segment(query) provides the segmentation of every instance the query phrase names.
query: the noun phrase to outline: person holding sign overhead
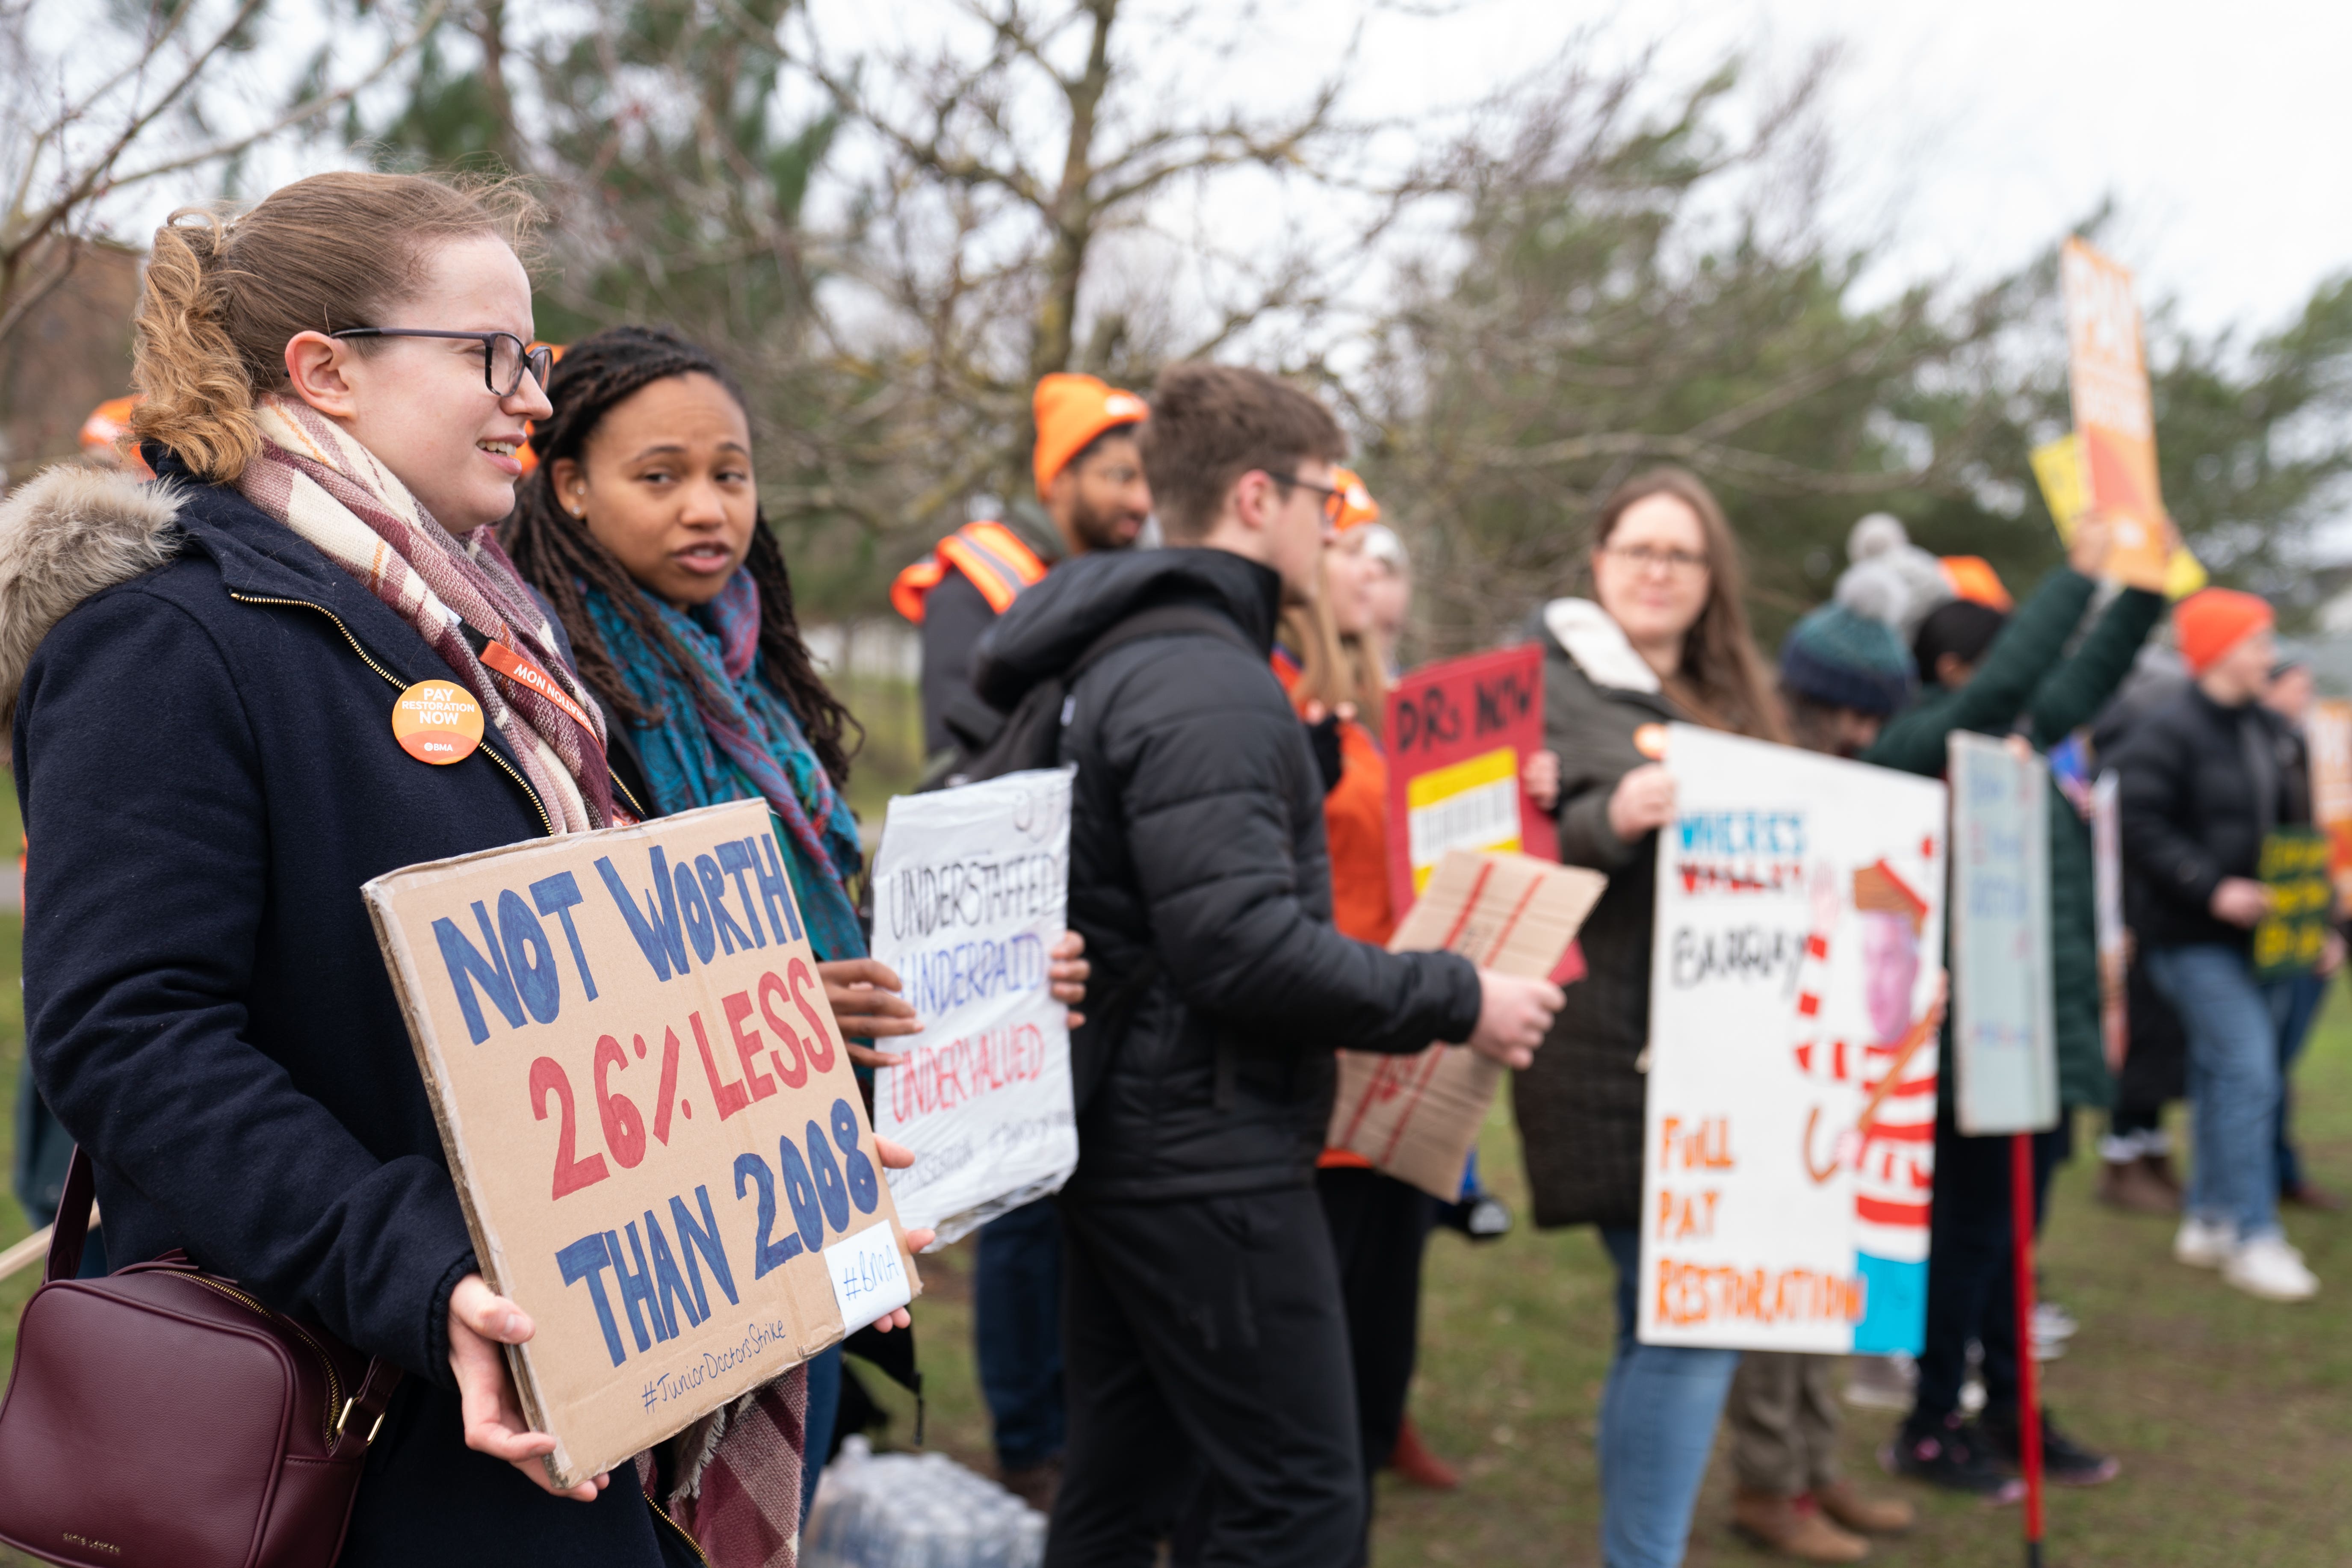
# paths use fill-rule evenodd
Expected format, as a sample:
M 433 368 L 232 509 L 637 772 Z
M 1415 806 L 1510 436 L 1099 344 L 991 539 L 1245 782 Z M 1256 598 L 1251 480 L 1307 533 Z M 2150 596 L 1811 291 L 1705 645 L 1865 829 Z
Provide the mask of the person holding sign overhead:
M 501 531 L 522 574 L 548 597 L 569 634 L 584 679 L 610 716 L 613 767 L 649 816 L 737 799 L 766 799 L 835 1016 L 846 1035 L 868 1039 L 914 1032 L 919 1025 L 893 972 L 870 959 L 851 887 L 865 867 L 856 824 L 843 796 L 854 721 L 817 675 L 799 630 L 788 567 L 759 509 L 742 392 L 713 355 L 667 330 L 622 326 L 571 346 L 547 387 L 551 410 L 536 423 L 530 443 L 541 459 Z M 811 1498 L 830 1444 L 842 1373 L 838 1346 L 811 1361 L 803 1497 Z M 1069 1003 L 1081 995 L 1085 969 L 1075 937 L 1055 952 L 1055 994 Z M 849 1050 L 867 1079 L 881 1056 L 852 1043 Z
M 2103 513 L 2082 517 L 2068 543 L 2068 559 L 2010 615 L 1985 602 L 1985 585 L 1929 613 L 1913 637 L 1923 685 L 1918 698 L 1883 730 L 1862 760 L 1924 776 L 1943 776 L 1954 731 L 2000 736 L 2024 730 L 2012 743 L 2050 750 L 2095 716 L 2130 668 L 2135 652 L 2161 612 L 2162 596 L 2138 588 L 2122 591 L 2069 651 L 2109 563 L 2113 531 Z M 1914 1405 L 1891 1450 L 1899 1471 L 1948 1489 L 1999 1494 L 2021 1459 L 2009 1140 L 1962 1134 L 1956 1113 L 1949 1027 L 1937 1042 L 1943 1063 L 1933 1142 L 1937 1193 L 1931 1221 L 1926 1324 Z M 2054 1048 L 2064 1105 L 2103 1101 L 2109 1094 L 2101 1045 L 2088 831 L 2053 781 L 2048 812 Z M 2041 1441 L 2046 1474 L 2068 1485 L 2096 1485 L 2118 1474 L 2118 1461 L 2074 1439 L 2043 1407 Z M 1980 1421 L 1968 1421 L 1958 1406 L 1971 1342 L 1979 1346 L 1987 1403 Z M 2045 1184 L 2068 1135 L 2063 1125 L 2035 1136 L 2036 1182 Z
M 1618 1343 L 1601 1405 L 1603 1556 L 1613 1568 L 1668 1568 L 1681 1562 L 1715 1430 L 1740 1352 L 1637 1343 L 1634 1291 L 1642 1219 L 1643 1150 L 1657 831 L 1674 820 L 1675 782 L 1661 760 L 1667 723 L 1685 721 L 1775 742 L 1788 738 L 1743 609 L 1744 574 L 1736 539 L 1716 498 L 1694 474 L 1664 468 L 1627 479 L 1602 505 L 1590 560 L 1595 599 L 1559 598 L 1544 607 L 1546 750 L 1529 760 L 1525 781 L 1537 803 L 1558 816 L 1561 861 L 1609 872 L 1610 886 L 1580 931 L 1589 977 L 1573 987 L 1535 1067 L 1519 1077 L 1513 1090 L 1538 1226 L 1596 1225 L 1617 1271 Z
M 295 182 L 241 215 L 183 211 L 156 233 L 137 328 L 135 427 L 161 482 L 60 469 L 21 489 L 1 511 L 0 645 L 17 785 L 30 839 L 25 991 L 29 1049 L 43 1095 L 92 1159 L 111 1253 L 125 1261 L 179 1248 L 264 1303 L 406 1372 L 370 1447 L 341 1561 L 350 1568 L 547 1562 L 632 1568 L 699 1562 L 698 1546 L 646 1500 L 633 1465 L 551 1495 L 549 1435 L 529 1431 L 503 1353 L 535 1334 L 530 1315 L 486 1285 L 361 885 L 393 869 L 614 824 L 633 807 L 609 770 L 597 700 L 571 669 L 563 632 L 522 583 L 488 529 L 512 509 L 526 422 L 551 414 L 520 243 L 532 213 L 509 188 L 342 172 Z

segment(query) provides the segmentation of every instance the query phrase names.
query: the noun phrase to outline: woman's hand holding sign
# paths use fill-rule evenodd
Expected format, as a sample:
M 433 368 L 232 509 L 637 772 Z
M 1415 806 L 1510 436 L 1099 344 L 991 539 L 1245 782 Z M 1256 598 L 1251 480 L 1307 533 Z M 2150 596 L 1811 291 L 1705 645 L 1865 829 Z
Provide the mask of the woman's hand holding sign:
M 1620 840 L 1630 843 L 1654 829 L 1664 827 L 1674 820 L 1675 798 L 1675 779 L 1663 763 L 1652 763 L 1633 768 L 1620 778 L 1607 806 L 1608 825 Z
M 460 1395 L 464 1436 L 467 1447 L 511 1463 L 545 1491 L 589 1502 L 610 1482 L 608 1471 L 565 1492 L 556 1490 L 541 1460 L 555 1449 L 554 1436 L 530 1430 L 500 1346 L 528 1342 L 536 1331 L 530 1317 L 517 1303 L 494 1292 L 478 1273 L 463 1277 L 451 1294 L 447 1315 L 448 1357 Z
M 904 999 L 902 979 L 885 964 L 870 958 L 824 963 L 817 966 L 830 1006 L 845 1037 L 851 1061 L 870 1069 L 896 1065 L 897 1055 L 856 1042 L 917 1034 L 924 1027 L 912 1005 Z M 1082 934 L 1066 930 L 1048 952 L 1047 980 L 1054 999 L 1070 1009 L 1066 1026 L 1074 1030 L 1084 1025 L 1084 1015 L 1075 1010 L 1083 1004 L 1090 968 Z
M 888 967 L 870 958 L 820 963 L 817 967 L 828 1004 L 845 1037 L 848 1054 L 853 1063 L 871 1068 L 893 1065 L 895 1056 L 857 1041 L 915 1034 L 923 1026 L 911 1004 L 903 999 L 901 979 Z
M 543 1459 L 556 1447 L 553 1436 L 530 1429 L 500 1346 L 523 1344 L 533 1337 L 537 1326 L 519 1304 L 493 1290 L 479 1273 L 468 1273 L 453 1289 L 447 1310 L 448 1356 L 461 1400 L 461 1419 L 466 1447 L 509 1462 L 544 1490 L 576 1500 L 592 1501 L 610 1482 L 609 1471 L 566 1491 L 552 1486 Z M 887 1169 L 905 1169 L 915 1163 L 912 1150 L 877 1135 L 874 1141 L 881 1163 Z M 931 1244 L 936 1233 L 928 1227 L 904 1231 L 907 1251 L 918 1254 Z M 910 1325 L 911 1317 L 902 1306 L 872 1323 L 879 1332 Z

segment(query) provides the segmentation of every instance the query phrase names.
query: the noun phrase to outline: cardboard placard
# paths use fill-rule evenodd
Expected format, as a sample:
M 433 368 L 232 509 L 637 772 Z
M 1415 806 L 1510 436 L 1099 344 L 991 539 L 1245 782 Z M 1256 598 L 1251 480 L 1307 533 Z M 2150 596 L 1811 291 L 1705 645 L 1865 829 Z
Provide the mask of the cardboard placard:
M 764 802 L 710 806 L 635 826 L 540 840 L 391 872 L 362 889 L 402 1004 L 485 1279 L 532 1314 L 536 1336 L 507 1354 L 530 1425 L 557 1437 L 548 1473 L 564 1488 L 607 1470 L 905 1302 L 918 1286 L 840 1033 L 830 1011 Z
M 2304 724 L 2312 785 L 2312 808 L 2315 823 L 2328 838 L 2330 876 L 2340 900 L 2352 901 L 2352 702 L 2336 698 L 2315 700 Z
M 1575 934 L 1607 884 L 1602 874 L 1508 853 L 1472 853 L 1456 849 L 1445 855 L 1389 943 L 1390 952 L 1451 951 L 1506 973 L 1571 981 Z M 1405 1057 L 1340 1051 L 1339 1088 L 1326 1144 L 1361 1154 L 1380 1170 L 1449 1203 L 1459 1201 L 1464 1167 L 1506 1068 L 1464 1047 L 1436 1045 Z
M 1520 764 L 1543 745 L 1541 646 L 1533 644 L 1424 665 L 1402 678 L 1389 694 L 1385 716 L 1389 769 L 1390 871 L 1395 909 L 1408 910 L 1449 850 L 1517 852 L 1549 860 L 1557 858 L 1555 826 L 1528 797 L 1519 782 Z
M 2068 334 L 2071 401 L 2089 503 L 2114 518 L 2116 531 L 2107 573 L 2129 586 L 2159 593 L 2167 587 L 2171 551 L 2159 483 L 2152 406 L 2138 309 L 2130 271 L 2075 237 L 2062 247 L 2061 268 Z
M 2000 741 L 1958 730 L 1948 736 L 1948 778 L 1952 794 L 1952 997 L 1956 1123 L 1962 1133 L 1976 1136 L 2045 1131 L 2056 1125 L 2059 1114 L 2050 931 L 2048 847 L 2049 768 L 2039 755 L 2017 756 Z
M 1639 1336 L 1643 1342 L 1818 1352 L 1917 1351 L 1923 1340 L 1937 1068 L 1932 1010 L 1942 934 L 1947 791 L 1942 783 L 1680 724 L 1670 727 L 1664 761 L 1676 784 L 1676 819 L 1660 833 L 1646 1110 Z
M 942 1247 L 1003 1212 L 1059 1190 L 1075 1169 L 1077 1154 L 1066 1008 L 1050 995 L 1046 957 L 1066 929 L 1072 768 L 1016 773 L 977 784 L 891 800 L 874 866 L 874 956 L 898 973 L 924 1031 L 875 1042 L 905 1064 L 877 1070 L 875 1106 L 877 1131 L 917 1152 L 915 1165 L 889 1174 L 902 1222 L 936 1227 Z
M 2256 981 L 2271 981 L 2310 973 L 2320 962 L 2334 905 L 2334 892 L 2328 872 L 2329 841 L 2317 828 L 2289 826 L 2273 830 L 2261 846 L 2258 876 L 2273 895 L 2272 908 L 2254 927 L 2250 958 Z

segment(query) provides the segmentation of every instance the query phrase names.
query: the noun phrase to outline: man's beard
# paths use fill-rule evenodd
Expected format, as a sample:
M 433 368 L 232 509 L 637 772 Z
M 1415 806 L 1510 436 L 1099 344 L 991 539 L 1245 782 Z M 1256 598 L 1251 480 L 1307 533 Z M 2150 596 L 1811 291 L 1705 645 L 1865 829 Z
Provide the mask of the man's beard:
M 1116 551 L 1131 547 L 1139 530 L 1139 521 L 1135 532 L 1122 532 L 1122 526 L 1126 514 L 1119 512 L 1098 513 L 1090 509 L 1081 500 L 1072 510 L 1070 520 L 1071 531 L 1080 550 L 1089 552 Z

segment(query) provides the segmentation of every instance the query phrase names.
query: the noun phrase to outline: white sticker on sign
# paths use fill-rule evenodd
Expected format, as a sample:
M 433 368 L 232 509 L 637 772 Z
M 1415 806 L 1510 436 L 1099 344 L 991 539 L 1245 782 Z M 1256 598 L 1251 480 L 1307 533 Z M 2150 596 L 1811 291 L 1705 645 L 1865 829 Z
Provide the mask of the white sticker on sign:
M 854 1332 L 911 1300 L 910 1282 L 890 1224 L 881 1220 L 824 1249 L 824 1259 L 846 1332 Z

